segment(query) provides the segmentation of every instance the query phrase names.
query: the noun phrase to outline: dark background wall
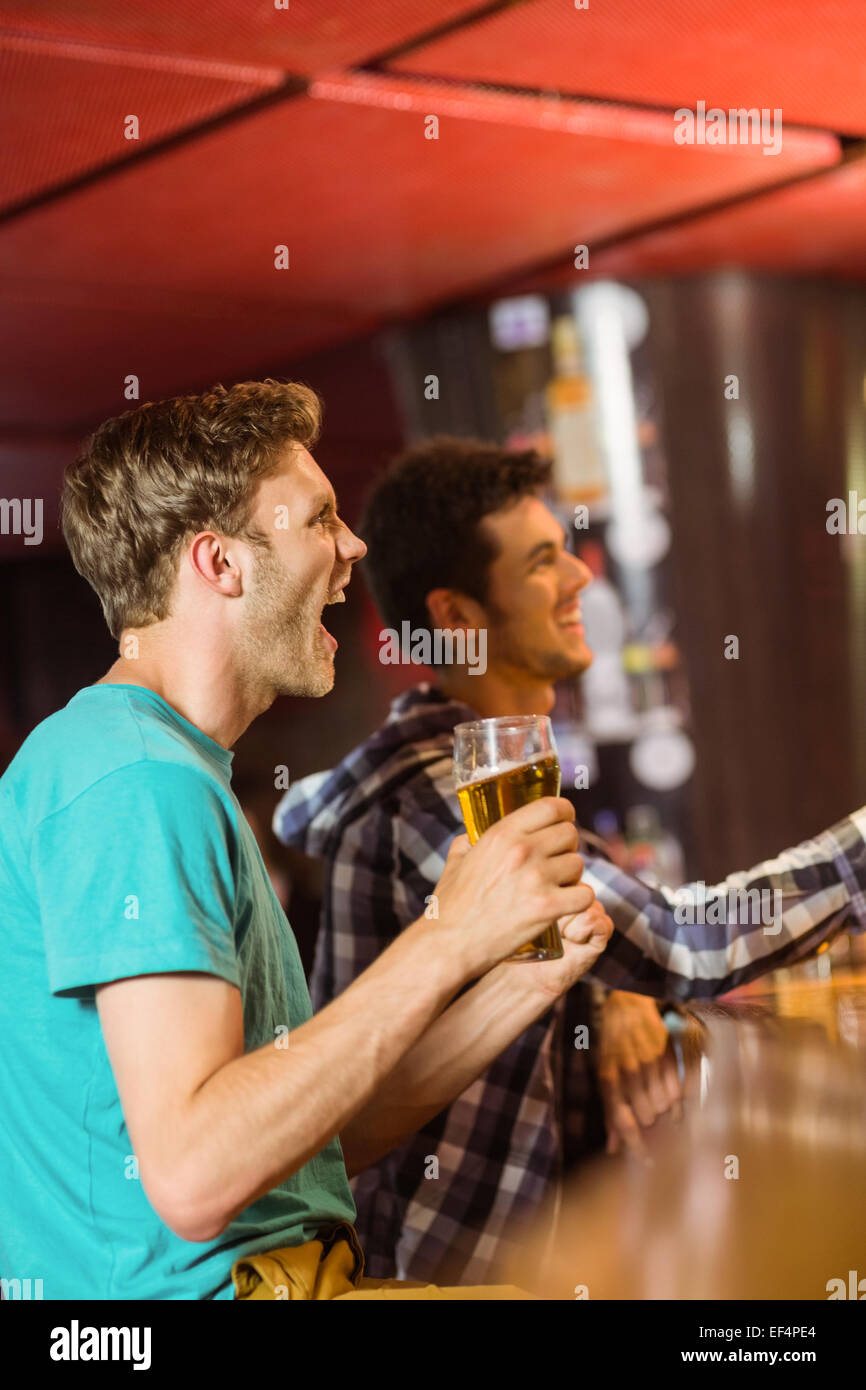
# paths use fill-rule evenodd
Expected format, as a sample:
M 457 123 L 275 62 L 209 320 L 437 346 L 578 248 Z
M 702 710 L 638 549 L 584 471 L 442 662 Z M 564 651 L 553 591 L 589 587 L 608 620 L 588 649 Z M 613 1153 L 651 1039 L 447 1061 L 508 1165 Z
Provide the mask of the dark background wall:
M 713 276 L 641 287 L 651 311 L 653 352 L 661 394 L 674 533 L 671 560 L 679 627 L 692 692 L 692 721 L 699 761 L 690 787 L 698 872 L 709 880 L 814 834 L 866 799 L 863 727 L 865 621 L 862 591 L 864 540 L 827 534 L 827 501 L 863 484 L 862 438 L 866 371 L 866 298 L 860 290 L 772 278 Z M 739 376 L 739 401 L 726 399 L 723 382 L 730 373 Z M 739 660 L 724 659 L 726 636 L 739 636 Z

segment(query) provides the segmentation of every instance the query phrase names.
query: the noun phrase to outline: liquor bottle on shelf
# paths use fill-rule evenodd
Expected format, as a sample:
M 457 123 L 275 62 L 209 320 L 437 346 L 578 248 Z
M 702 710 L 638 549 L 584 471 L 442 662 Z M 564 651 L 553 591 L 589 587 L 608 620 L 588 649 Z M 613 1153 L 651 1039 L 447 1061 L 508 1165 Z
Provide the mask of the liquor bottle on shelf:
M 553 452 L 553 485 L 566 502 L 592 504 L 599 509 L 608 503 L 608 484 L 605 466 L 598 440 L 592 386 L 584 367 L 582 348 L 577 324 L 571 315 L 561 315 L 553 321 L 551 343 L 555 373 L 546 390 L 547 413 Z
M 593 826 L 595 832 L 604 843 L 612 861 L 619 867 L 627 870 L 629 866 L 629 851 L 625 840 L 620 831 L 619 820 L 615 811 L 608 809 L 602 809 L 595 814 Z
M 685 875 L 683 850 L 678 840 L 662 827 L 658 812 L 653 805 L 635 805 L 628 809 L 626 817 L 626 840 L 628 847 L 631 872 L 651 883 L 655 881 L 675 888 L 683 883 Z
M 633 640 L 624 647 L 622 658 L 624 668 L 631 680 L 635 710 L 641 715 L 666 703 L 666 692 L 663 678 L 657 668 L 652 648 L 645 641 Z
M 588 646 L 594 653 L 593 661 L 581 678 L 588 732 L 597 743 L 627 742 L 635 736 L 637 728 L 628 678 L 623 666 L 623 645 L 626 634 L 626 617 L 619 594 L 607 577 L 604 551 L 599 542 L 588 540 L 580 546 L 580 557 L 593 572 L 594 578 L 581 593 L 580 600 Z

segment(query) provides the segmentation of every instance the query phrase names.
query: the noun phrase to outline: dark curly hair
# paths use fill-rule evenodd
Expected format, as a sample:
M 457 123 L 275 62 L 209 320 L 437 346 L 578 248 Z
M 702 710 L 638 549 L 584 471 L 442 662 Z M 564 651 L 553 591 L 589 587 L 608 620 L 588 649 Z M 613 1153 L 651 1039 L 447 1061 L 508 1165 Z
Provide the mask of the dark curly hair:
M 406 619 L 413 629 L 429 630 L 431 621 L 426 602 L 427 595 L 438 586 L 456 590 L 481 603 L 486 603 L 488 571 L 497 550 L 479 530 L 481 519 L 535 493 L 548 482 L 551 464 L 533 451 L 514 452 L 477 440 L 438 436 L 412 448 L 398 458 L 376 484 L 365 505 L 358 528 L 368 547 L 364 570 L 373 598 L 387 626 L 398 630 Z

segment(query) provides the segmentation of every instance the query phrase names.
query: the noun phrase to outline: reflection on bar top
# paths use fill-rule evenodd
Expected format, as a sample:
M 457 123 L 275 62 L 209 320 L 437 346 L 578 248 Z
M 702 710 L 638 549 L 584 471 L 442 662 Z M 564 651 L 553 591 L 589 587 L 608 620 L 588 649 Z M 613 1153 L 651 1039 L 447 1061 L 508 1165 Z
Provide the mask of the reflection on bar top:
M 810 1020 L 822 1027 L 829 1042 L 866 1050 L 866 940 L 861 936 L 845 935 L 829 946 L 822 947 L 815 956 L 799 964 L 762 977 L 725 995 L 722 1002 L 735 1014 L 745 1006 L 756 1005 L 777 1018 Z

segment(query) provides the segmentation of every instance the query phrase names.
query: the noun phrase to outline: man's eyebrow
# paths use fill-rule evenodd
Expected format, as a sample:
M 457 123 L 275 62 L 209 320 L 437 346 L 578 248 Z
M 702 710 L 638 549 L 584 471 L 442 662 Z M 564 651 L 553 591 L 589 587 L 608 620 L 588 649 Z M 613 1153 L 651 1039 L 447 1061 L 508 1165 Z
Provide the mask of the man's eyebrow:
M 327 493 L 320 493 L 311 501 L 310 515 L 314 517 L 319 515 L 323 511 L 327 509 L 335 514 L 339 511 L 339 506 L 335 494 Z
M 525 558 L 526 564 L 530 563 L 544 554 L 550 552 L 556 553 L 559 548 L 556 542 L 551 539 L 541 541 L 535 545 Z M 565 534 L 563 531 L 561 544 L 564 544 Z

